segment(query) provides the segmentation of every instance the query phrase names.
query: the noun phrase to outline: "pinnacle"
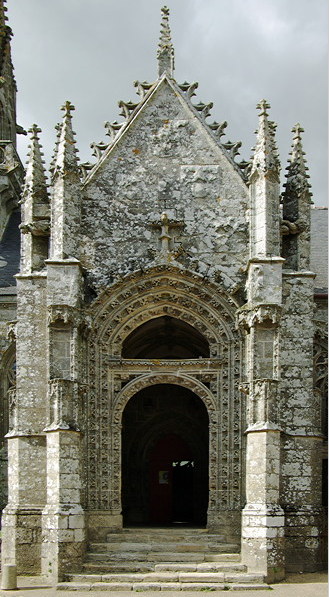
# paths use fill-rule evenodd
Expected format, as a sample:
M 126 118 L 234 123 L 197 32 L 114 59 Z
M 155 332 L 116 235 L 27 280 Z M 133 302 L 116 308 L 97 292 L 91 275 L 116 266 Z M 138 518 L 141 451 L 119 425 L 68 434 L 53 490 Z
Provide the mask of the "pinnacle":
M 169 23 L 169 8 L 165 5 L 161 10 L 161 20 L 160 37 L 157 54 L 158 64 L 158 71 L 159 79 L 166 71 L 169 76 L 173 77 L 174 67 L 174 50 L 171 39 L 171 33 Z
M 302 147 L 302 141 L 301 134 L 305 131 L 298 122 L 292 129 L 293 135 L 293 141 L 292 146 L 291 144 L 292 149 L 290 153 L 291 157 L 289 160 L 291 162 L 298 161 L 303 164 L 304 170 L 308 169 L 305 164 L 303 148 Z
M 29 146 L 29 150 L 24 188 L 23 193 L 23 199 L 28 195 L 38 198 L 38 203 L 48 203 L 48 198 L 47 187 L 44 164 L 42 157 L 43 155 L 39 138 L 39 134 L 42 130 L 35 124 L 28 130 L 31 135 L 31 142 Z
M 286 169 L 287 171 L 286 177 L 287 181 L 284 185 L 286 189 L 282 197 L 287 197 L 291 192 L 295 191 L 299 196 L 306 190 L 310 198 L 311 194 L 310 190 L 310 185 L 308 181 L 309 176 L 307 173 L 308 168 L 306 164 L 305 153 L 303 150 L 301 134 L 305 131 L 298 122 L 292 129 L 293 136 L 293 140 L 288 161 L 289 163 Z
M 71 112 L 76 108 L 67 100 L 61 109 L 64 113 L 62 123 L 58 124 L 58 129 L 56 147 L 52 164 L 53 176 L 58 171 L 62 173 L 74 170 L 78 167 L 77 151 L 75 144 L 74 132 L 72 129 L 72 116 Z
M 159 45 L 159 49 L 160 51 L 165 48 L 170 47 L 172 47 L 170 27 L 169 26 L 169 8 L 165 6 L 161 9 L 162 20 L 161 21 L 160 41 Z
M 257 136 L 255 145 L 251 171 L 251 176 L 255 171 L 266 173 L 270 171 L 275 172 L 278 176 L 280 167 L 275 139 L 276 123 L 268 119 L 268 111 L 270 107 L 269 103 L 263 98 L 257 105 L 257 109 L 259 109 L 259 124 L 258 129 L 256 132 Z

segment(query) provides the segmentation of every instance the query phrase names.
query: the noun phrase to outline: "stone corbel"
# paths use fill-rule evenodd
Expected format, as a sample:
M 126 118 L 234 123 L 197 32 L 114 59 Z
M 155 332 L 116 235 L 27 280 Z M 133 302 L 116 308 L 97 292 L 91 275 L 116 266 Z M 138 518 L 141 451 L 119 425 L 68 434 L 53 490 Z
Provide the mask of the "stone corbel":
M 290 235 L 299 234 L 304 231 L 306 227 L 304 222 L 300 220 L 296 220 L 295 222 L 292 222 L 288 220 L 282 220 L 280 224 L 280 228 L 281 234 L 282 236 L 286 235 Z
M 252 307 L 243 307 L 237 311 L 237 326 L 248 330 L 252 327 L 256 325 L 267 323 L 273 325 L 277 325 L 280 320 L 282 310 L 281 306 L 274 304 L 262 304 Z
M 17 321 L 9 321 L 11 322 L 7 322 L 7 337 L 10 342 L 16 342 L 17 334 Z
M 86 338 L 89 334 L 92 328 L 92 319 L 90 315 L 82 312 L 81 310 L 71 306 L 62 304 L 64 305 L 52 305 L 48 306 L 48 326 L 72 326 L 77 328 L 82 337 Z
M 91 315 L 82 313 L 81 312 L 80 317 L 78 324 L 79 332 L 83 338 L 87 338 L 92 328 L 92 319 Z
M 250 384 L 250 392 L 247 404 L 247 417 L 248 431 L 263 430 L 264 428 L 269 429 L 278 429 L 278 418 L 280 411 L 280 385 L 278 380 L 270 379 L 261 379 L 257 380 L 253 380 Z
M 79 431 L 77 417 L 78 419 L 78 384 L 72 380 L 56 378 L 48 381 L 48 419 L 45 431 L 64 430 L 68 430 Z
M 9 437 L 16 434 L 17 430 L 17 408 L 16 403 L 17 405 L 16 392 L 16 387 L 14 386 L 8 390 L 8 399 L 9 421 L 9 430 L 7 436 Z
M 38 236 L 47 237 L 50 235 L 50 221 L 47 219 L 43 220 L 38 220 L 28 223 L 24 224 L 20 224 L 19 228 L 21 229 L 22 234 L 26 234 L 30 233 L 34 236 Z
M 80 319 L 80 314 L 74 307 L 67 305 L 52 305 L 48 306 L 48 325 L 52 326 L 53 325 L 66 325 L 70 324 L 73 325 L 78 323 L 76 319 Z

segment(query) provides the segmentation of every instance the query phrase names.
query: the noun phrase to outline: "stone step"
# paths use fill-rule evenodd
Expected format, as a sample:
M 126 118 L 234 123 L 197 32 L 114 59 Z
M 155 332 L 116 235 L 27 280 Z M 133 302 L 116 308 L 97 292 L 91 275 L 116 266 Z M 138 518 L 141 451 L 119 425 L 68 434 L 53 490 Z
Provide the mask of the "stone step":
M 84 573 L 99 574 L 111 573 L 162 572 L 199 572 L 240 571 L 238 572 L 246 571 L 246 566 L 237 562 L 224 562 L 182 563 L 178 562 L 172 563 L 159 563 L 144 561 L 146 562 L 106 562 L 84 562 L 83 567 Z
M 147 561 L 141 562 L 131 561 L 133 562 L 111 562 L 103 563 L 93 562 L 95 563 L 87 562 L 83 563 L 82 568 L 86 573 L 96 574 L 103 573 L 108 573 L 112 572 L 114 573 L 137 572 L 150 572 L 155 571 L 155 563 L 148 563 Z
M 225 547 L 230 547 L 230 551 L 226 554 L 224 549 L 223 553 L 219 550 L 218 549 L 216 553 L 206 552 L 205 556 L 205 560 L 211 562 L 218 562 L 222 561 L 223 555 L 226 556 L 230 555 L 235 556 L 240 560 L 240 555 L 238 552 L 240 548 L 238 546 L 234 545 L 230 545 Z
M 57 584 L 57 590 L 76 591 L 129 591 L 133 590 L 137 591 L 162 590 L 173 590 L 177 591 L 182 590 L 200 591 L 211 590 L 242 590 L 247 588 L 250 590 L 263 590 L 271 587 L 264 583 L 251 582 L 247 584 L 238 582 L 237 583 L 219 582 L 213 583 L 209 582 L 205 583 L 195 582 L 154 582 L 141 582 L 137 583 L 123 582 L 63 582 Z
M 104 552 L 121 552 L 119 551 L 132 552 L 152 551 L 159 552 L 188 552 L 205 551 L 207 548 L 207 544 L 203 543 L 198 544 L 196 543 L 183 543 L 169 542 L 165 543 L 157 542 L 150 542 L 146 543 L 138 542 L 135 543 L 131 542 L 118 542 L 116 543 L 94 543 L 90 545 L 90 551 L 99 553 Z
M 166 528 L 160 528 L 155 530 L 149 529 L 140 529 L 137 531 L 133 529 L 127 529 L 114 533 L 107 533 L 107 540 L 109 543 L 132 542 L 150 543 L 161 542 L 198 543 L 214 543 L 212 544 L 224 543 L 227 541 L 226 536 L 213 533 L 209 533 L 207 529 L 187 529 L 189 530 Z
M 194 554 L 189 552 L 185 554 L 177 554 L 161 552 L 149 553 L 138 553 L 134 552 L 130 553 L 120 552 L 115 553 L 111 552 L 89 553 L 83 565 L 83 570 L 91 572 L 128 572 L 166 570 L 171 571 L 175 569 L 180 570 L 196 571 L 200 566 L 200 569 L 215 570 L 222 565 L 238 565 L 240 570 L 240 553 L 224 553 L 212 554 L 199 552 Z
M 248 570 L 244 564 L 214 563 L 203 563 L 199 564 L 195 563 L 177 563 L 173 564 L 167 563 L 155 564 L 139 562 L 135 562 L 131 564 L 127 563 L 120 565 L 109 566 L 102 563 L 97 563 L 93 564 L 87 563 L 84 564 L 84 570 L 89 573 L 106 573 L 104 572 L 114 573 L 123 572 L 121 573 L 152 572 L 223 572 L 244 572 Z
M 211 567 L 223 564 L 224 565 L 227 563 L 231 563 L 240 565 L 240 561 L 241 557 L 239 553 L 232 553 L 226 554 L 224 553 L 216 556 L 218 564 L 214 561 L 215 562 L 206 561 L 206 563 L 197 564 L 187 564 L 178 562 L 173 564 L 171 563 L 156 564 L 156 569 L 159 569 L 159 566 L 167 566 L 170 571 L 173 567 L 177 566 L 183 569 L 187 566 L 194 566 L 194 570 L 198 567 L 210 566 Z M 207 553 L 207 561 L 209 555 Z
M 104 582 L 109 583 L 117 583 L 128 582 L 132 583 L 147 582 L 178 582 L 182 583 L 191 582 L 207 583 L 209 582 L 214 583 L 229 582 L 227 583 L 238 582 L 241 584 L 258 583 L 264 582 L 264 575 L 253 573 L 225 571 L 227 572 L 182 572 L 174 571 L 172 572 L 131 573 L 93 575 L 83 574 L 77 574 L 67 575 L 68 581 L 81 583 L 85 582 L 96 583 Z
M 181 562 L 204 562 L 209 553 L 201 552 L 189 552 L 183 553 L 163 552 L 154 552 L 150 551 L 138 552 L 123 552 L 117 551 L 115 552 L 103 552 L 99 553 L 95 552 L 88 552 L 86 560 L 86 563 L 91 562 L 97 562 L 101 563 L 104 562 L 123 561 L 130 562 L 128 561 L 151 562 L 175 562 L 178 560 Z M 213 557 L 217 557 L 217 553 L 216 555 Z
M 108 552 L 140 552 L 144 551 L 151 552 L 171 552 L 180 553 L 206 551 L 215 552 L 220 551 L 229 552 L 233 550 L 236 552 L 238 547 L 236 544 L 218 543 L 220 544 L 194 543 L 161 542 L 157 541 L 158 542 L 127 542 L 105 543 L 91 543 L 89 547 L 89 552 L 103 553 Z
M 162 581 L 175 581 L 186 582 L 186 578 L 194 582 L 194 580 L 207 582 L 211 576 L 212 582 L 225 580 L 228 575 L 239 576 L 239 578 L 249 578 L 245 566 L 240 564 L 233 565 L 227 564 L 222 564 L 215 567 L 197 566 L 193 571 L 193 566 L 188 566 L 181 568 L 177 565 L 169 570 L 158 565 L 154 572 L 136 572 L 108 573 L 90 574 L 86 573 L 82 574 L 75 574 L 69 575 L 69 579 L 73 582 L 115 582 L 119 581 L 121 582 Z M 254 581 L 254 575 L 251 580 Z

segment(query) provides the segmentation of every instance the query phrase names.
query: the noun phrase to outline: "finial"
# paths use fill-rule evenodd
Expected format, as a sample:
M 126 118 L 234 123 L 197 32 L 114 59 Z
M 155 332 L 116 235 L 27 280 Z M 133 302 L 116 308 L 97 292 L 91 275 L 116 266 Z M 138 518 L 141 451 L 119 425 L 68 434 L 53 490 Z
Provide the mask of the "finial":
M 256 108 L 260 110 L 259 116 L 266 115 L 264 116 L 268 116 L 267 109 L 270 109 L 271 106 L 270 105 L 265 99 L 263 99 L 257 104 Z
M 64 117 L 71 117 L 72 119 L 71 111 L 75 110 L 75 106 L 69 101 L 66 101 L 64 105 L 61 108 L 62 111 L 64 111 Z
M 173 77 L 174 67 L 174 50 L 171 39 L 171 34 L 169 24 L 169 8 L 165 5 L 161 10 L 161 22 L 160 37 L 158 49 L 157 53 L 158 65 L 158 74 L 160 78 L 165 71 L 169 76 Z
M 42 132 L 41 129 L 42 128 L 39 128 L 37 124 L 33 124 L 29 130 L 28 128 L 28 133 L 32 134 L 31 135 L 31 140 L 37 139 L 38 141 L 39 139 L 39 138 L 38 134 Z
M 297 134 L 295 135 L 298 136 L 300 139 L 301 137 L 301 133 L 305 132 L 303 131 L 305 130 L 301 127 L 300 123 L 296 123 L 292 129 L 292 132 Z

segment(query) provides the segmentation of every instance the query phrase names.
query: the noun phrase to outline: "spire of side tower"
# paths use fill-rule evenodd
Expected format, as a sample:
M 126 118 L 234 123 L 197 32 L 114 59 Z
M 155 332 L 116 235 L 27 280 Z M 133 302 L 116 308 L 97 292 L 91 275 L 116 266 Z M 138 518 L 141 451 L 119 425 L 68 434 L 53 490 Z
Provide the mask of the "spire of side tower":
M 10 44 L 12 35 L 12 30 L 7 24 L 7 19 L 6 14 L 7 10 L 5 0 L 0 0 L 0 140 L 10 140 L 16 147 L 16 133 L 18 132 L 26 134 L 21 127 L 18 127 L 16 123 L 16 84 L 14 76 L 14 71 L 11 58 L 11 48 Z
M 292 129 L 293 137 L 286 177 L 285 190 L 282 195 L 283 209 L 283 218 L 282 229 L 283 237 L 282 246 L 283 256 L 286 260 L 285 268 L 296 270 L 309 269 L 310 265 L 310 212 L 311 198 L 312 194 L 310 189 L 308 170 L 302 145 L 301 134 L 305 131 L 298 122 Z
M 309 200 L 312 194 L 309 189 L 311 185 L 308 181 L 309 177 L 307 173 L 308 169 L 305 158 L 305 152 L 303 151 L 301 134 L 305 131 L 298 122 L 292 129 L 293 135 L 293 142 L 292 142 L 289 160 L 289 164 L 286 169 L 287 171 L 286 177 L 288 181 L 283 185 L 287 188 L 283 196 L 288 196 L 292 189 L 300 195 L 305 194 Z
M 75 134 L 72 128 L 72 116 L 71 112 L 76 108 L 68 101 L 62 106 L 61 110 L 64 112 L 62 123 L 58 126 L 58 145 L 55 153 L 54 170 L 53 176 L 56 176 L 57 171 L 78 170 L 78 165 L 77 150 L 75 146 L 75 140 L 74 136 Z
M 11 52 L 10 43 L 12 35 L 12 30 L 7 24 L 7 20 L 8 20 L 6 15 L 7 9 L 5 0 L 0 0 L 0 77 L 3 77 L 7 79 L 7 84 L 10 79 L 13 84 L 16 92 L 16 84 L 14 78 L 13 70 L 13 66 L 11 60 Z
M 160 37 L 157 54 L 158 66 L 158 74 L 159 79 L 165 71 L 170 77 L 173 77 L 174 71 L 174 50 L 171 39 L 171 34 L 169 24 L 169 8 L 165 5 L 161 10 L 161 24 Z
M 24 187 L 22 197 L 22 201 L 29 196 L 36 198 L 38 203 L 49 204 L 44 164 L 44 160 L 42 158 L 43 154 L 41 148 L 39 136 L 41 129 L 34 123 L 28 132 L 31 134 L 31 142 L 29 146 L 29 150 Z
M 255 172 L 267 174 L 271 172 L 274 176 L 279 177 L 280 166 L 275 141 L 275 131 L 276 125 L 268 119 L 268 114 L 267 110 L 271 107 L 263 98 L 256 107 L 260 110 L 259 115 L 259 123 L 251 170 L 250 175 L 251 179 L 255 173 Z
M 249 180 L 250 191 L 251 221 L 251 256 L 271 256 L 280 254 L 280 234 L 279 217 L 280 197 L 279 182 L 280 165 L 275 142 L 275 131 L 276 125 L 268 119 L 268 110 L 270 106 L 265 100 L 261 100 L 257 106 L 260 111 L 259 116 L 259 122 L 256 141 Z
M 29 131 L 31 135 L 25 181 L 21 202 L 22 206 L 22 223 L 20 227 L 22 235 L 21 252 L 21 273 L 30 273 L 33 271 L 39 270 L 43 267 L 48 255 L 48 244 L 50 217 L 50 210 L 46 179 L 42 152 L 39 137 L 41 130 L 35 123 Z
M 52 213 L 51 228 L 50 259 L 59 259 L 76 258 L 78 251 L 78 234 L 80 223 L 80 210 L 81 186 L 77 152 L 72 124 L 72 112 L 75 108 L 68 100 L 61 109 L 65 112 L 61 123 L 58 128 L 58 139 L 52 169 L 51 209 Z

